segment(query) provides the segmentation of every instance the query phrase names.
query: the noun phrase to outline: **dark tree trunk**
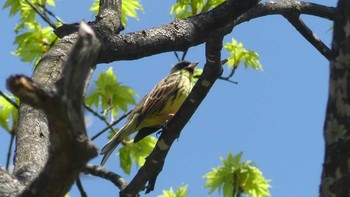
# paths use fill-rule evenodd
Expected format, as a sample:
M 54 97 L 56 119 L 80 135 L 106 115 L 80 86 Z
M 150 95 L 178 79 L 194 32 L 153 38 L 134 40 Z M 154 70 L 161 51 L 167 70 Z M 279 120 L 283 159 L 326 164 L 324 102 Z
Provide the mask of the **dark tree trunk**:
M 324 127 L 325 149 L 325 156 L 321 183 L 320 188 L 320 196 L 325 197 L 345 197 L 350 196 L 350 113 L 350 0 L 339 0 L 337 8 L 334 26 L 334 33 L 333 37 L 332 50 L 335 55 L 335 57 L 330 63 L 329 96 Z

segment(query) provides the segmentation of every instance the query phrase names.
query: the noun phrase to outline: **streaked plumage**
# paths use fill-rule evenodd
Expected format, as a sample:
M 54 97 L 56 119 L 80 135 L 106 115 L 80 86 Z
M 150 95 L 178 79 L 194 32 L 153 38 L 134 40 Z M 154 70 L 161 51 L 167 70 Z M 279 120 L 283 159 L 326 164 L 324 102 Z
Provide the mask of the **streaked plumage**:
M 103 165 L 115 149 L 122 141 L 126 137 L 135 132 L 139 131 L 135 137 L 133 142 L 137 142 L 162 127 L 169 118 L 169 114 L 175 114 L 189 94 L 192 88 L 192 81 L 194 68 L 199 63 L 192 63 L 185 61 L 181 61 L 172 68 L 171 73 L 160 81 L 135 107 L 124 125 L 102 149 L 100 154 L 104 155 L 100 165 Z

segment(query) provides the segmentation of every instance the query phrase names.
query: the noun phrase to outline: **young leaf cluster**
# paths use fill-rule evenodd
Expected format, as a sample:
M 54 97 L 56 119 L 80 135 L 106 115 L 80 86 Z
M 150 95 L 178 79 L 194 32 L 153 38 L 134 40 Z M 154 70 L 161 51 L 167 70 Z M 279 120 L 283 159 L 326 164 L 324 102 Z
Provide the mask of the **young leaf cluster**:
M 137 166 L 143 166 L 145 162 L 146 157 L 149 155 L 155 146 L 156 142 L 156 139 L 152 136 L 148 136 L 143 139 L 137 143 L 129 143 L 119 150 L 120 160 L 120 165 L 124 172 L 130 175 L 132 164 L 135 162 Z
M 233 38 L 231 43 L 225 43 L 224 48 L 231 54 L 228 59 L 228 68 L 232 68 L 236 69 L 243 61 L 244 63 L 245 68 L 251 67 L 255 70 L 263 70 L 261 63 L 259 61 L 259 56 L 256 52 L 252 50 L 248 50 L 244 48 L 242 43 L 238 42 Z
M 42 11 L 47 5 L 55 6 L 54 0 L 30 0 L 32 5 L 29 4 L 27 0 L 7 0 L 3 8 L 7 8 L 10 9 L 10 16 L 12 17 L 18 14 L 20 15 L 20 20 L 15 29 L 17 36 L 14 42 L 17 46 L 17 50 L 12 53 L 15 55 L 19 56 L 23 62 L 32 62 L 37 63 L 43 53 L 44 54 L 52 46 L 58 41 L 57 37 L 53 32 L 51 27 L 44 27 L 43 29 L 36 19 L 38 13 L 34 10 L 32 6 L 35 6 L 37 9 Z
M 7 101 L 4 97 L 0 96 L 0 126 L 10 133 L 16 130 L 18 121 L 18 110 L 14 105 Z M 6 95 L 8 98 L 13 99 L 15 97 Z M 15 101 L 18 105 L 19 101 L 18 98 L 17 100 L 16 98 Z M 12 124 L 10 126 L 9 124 L 12 120 Z
M 96 88 L 90 95 L 86 97 L 85 101 L 88 106 L 94 105 L 97 109 L 101 106 L 107 117 L 107 112 L 111 112 L 111 119 L 118 114 L 119 108 L 126 113 L 128 105 L 135 105 L 135 100 L 134 96 L 136 95 L 135 91 L 129 87 L 121 85 L 117 80 L 117 76 L 113 73 L 112 66 L 105 72 L 101 72 L 98 77 L 98 78 L 95 82 Z
M 158 196 L 159 197 L 183 197 L 187 196 L 188 193 L 187 189 L 188 185 L 184 185 L 184 186 L 177 188 L 179 189 L 175 192 L 172 187 L 168 190 L 163 190 L 163 194 Z
M 264 178 L 260 170 L 250 161 L 241 162 L 242 152 L 232 157 L 232 153 L 229 153 L 226 159 L 221 158 L 222 165 L 212 169 L 212 171 L 203 176 L 207 179 L 204 187 L 209 188 L 209 194 L 213 193 L 216 190 L 223 193 L 223 196 L 228 197 L 236 196 L 240 196 L 243 194 L 250 195 L 253 197 L 263 197 L 270 196 L 269 188 L 271 187 L 269 183 L 270 181 Z
M 226 0 L 206 0 L 208 1 L 202 0 L 176 0 L 176 2 L 172 7 L 170 13 L 171 15 L 175 15 L 176 18 L 183 19 L 194 15 L 199 13 L 206 12 L 211 9 L 214 8 L 224 2 Z
M 41 28 L 40 24 L 36 23 L 31 24 L 33 25 L 28 25 L 27 31 L 19 34 L 18 35 L 13 43 L 17 45 L 17 49 L 13 54 L 20 57 L 22 62 L 34 62 L 35 66 L 42 54 L 43 54 L 50 49 L 53 44 L 58 40 L 55 34 L 52 33 L 52 29 L 51 27 Z
M 122 3 L 122 23 L 125 27 L 126 26 L 128 17 L 138 19 L 137 11 L 143 11 L 143 7 L 140 3 L 139 0 L 123 0 Z M 94 2 L 90 8 L 96 15 L 99 9 L 99 2 L 98 0 Z

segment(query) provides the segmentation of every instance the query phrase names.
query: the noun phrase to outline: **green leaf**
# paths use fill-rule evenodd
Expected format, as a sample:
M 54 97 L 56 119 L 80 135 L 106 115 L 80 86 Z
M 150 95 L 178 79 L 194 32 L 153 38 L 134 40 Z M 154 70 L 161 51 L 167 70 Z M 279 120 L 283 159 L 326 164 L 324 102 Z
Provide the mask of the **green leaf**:
M 227 197 L 238 196 L 242 194 L 250 195 L 254 197 L 263 197 L 270 196 L 269 188 L 271 187 L 269 183 L 270 181 L 265 179 L 262 174 L 260 170 L 250 161 L 241 162 L 242 152 L 234 156 L 233 157 L 230 151 L 226 159 L 221 158 L 222 165 L 212 169 L 213 170 L 202 177 L 207 179 L 204 187 L 209 188 L 209 194 L 213 193 L 216 189 L 220 194 L 221 190 L 223 192 L 223 196 Z
M 37 61 L 41 56 L 42 55 L 50 49 L 52 45 L 58 41 L 58 40 L 56 36 L 53 32 L 51 27 L 41 28 L 40 24 L 36 23 L 29 26 L 28 25 L 29 30 L 30 31 L 19 34 L 16 38 L 14 42 L 17 46 L 17 50 L 13 53 L 16 55 L 20 57 L 22 61 L 26 62 L 30 62 Z
M 6 131 L 10 132 L 15 129 L 17 128 L 18 114 L 18 110 L 9 102 L 3 97 L 0 96 L 0 126 L 4 128 Z M 8 98 L 13 99 L 14 97 L 12 96 L 6 95 Z M 14 102 L 19 103 L 19 101 L 17 98 Z M 10 128 L 9 124 L 12 120 L 12 125 Z
M 138 20 L 137 10 L 138 11 L 143 11 L 143 7 L 140 3 L 139 0 L 123 0 L 122 3 L 122 23 L 125 27 L 126 26 L 128 18 L 126 17 L 130 17 Z M 90 10 L 94 12 L 95 16 L 96 15 L 98 14 L 99 6 L 99 2 L 98 0 L 94 2 L 90 8 Z
M 156 143 L 156 139 L 152 136 L 148 136 L 143 139 L 137 143 L 132 143 L 128 144 L 119 150 L 120 154 L 120 163 L 122 168 L 125 173 L 129 174 L 131 170 L 132 164 L 134 162 L 135 162 L 137 166 L 143 166 L 145 162 L 146 157 L 150 154 L 154 147 Z
M 128 105 L 132 105 L 136 104 L 134 96 L 136 95 L 135 91 L 130 88 L 131 87 L 121 85 L 117 80 L 117 76 L 113 73 L 112 66 L 104 73 L 100 73 L 97 80 L 95 82 L 96 86 L 96 90 L 93 91 L 90 95 L 86 97 L 85 101 L 88 106 L 94 105 L 97 109 L 100 105 L 103 110 L 111 109 L 113 116 L 117 116 L 120 109 L 126 113 Z
M 130 151 L 132 151 L 128 148 L 127 147 L 129 146 L 124 146 L 123 148 L 119 149 L 120 165 L 122 169 L 126 174 L 130 174 L 131 170 L 132 162 L 131 155 Z
M 251 67 L 255 70 L 263 70 L 261 63 L 259 61 L 259 56 L 256 52 L 252 50 L 248 50 L 244 48 L 242 43 L 238 42 L 233 38 L 232 39 L 231 43 L 225 43 L 224 48 L 231 54 L 228 58 L 228 69 L 232 68 L 233 65 L 234 69 L 236 69 L 243 61 L 244 63 L 245 68 Z
M 188 193 L 187 189 L 188 187 L 188 185 L 184 185 L 184 186 L 177 188 L 179 189 L 175 192 L 171 186 L 169 190 L 163 190 L 163 194 L 158 196 L 159 197 L 186 197 Z
M 15 0 L 7 0 L 4 5 L 3 8 L 4 9 L 6 8 L 10 8 L 10 16 L 12 17 L 17 14 L 20 10 L 21 5 L 20 2 L 21 1 Z
M 201 0 L 176 0 L 176 2 L 172 7 L 170 13 L 171 15 L 175 15 L 176 18 L 183 19 L 193 15 L 209 11 L 209 10 L 214 8 L 224 2 L 226 0 L 207 0 L 209 1 Z

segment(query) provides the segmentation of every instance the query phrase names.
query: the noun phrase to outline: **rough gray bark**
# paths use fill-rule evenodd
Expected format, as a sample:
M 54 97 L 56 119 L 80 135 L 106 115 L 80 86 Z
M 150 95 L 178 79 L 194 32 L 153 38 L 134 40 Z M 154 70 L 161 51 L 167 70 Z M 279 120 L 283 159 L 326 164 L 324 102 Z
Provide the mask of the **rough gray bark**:
M 341 197 L 350 196 L 350 121 L 350 39 L 350 0 L 340 0 L 338 3 L 334 27 L 332 49 L 335 55 L 335 59 L 330 64 L 330 69 L 329 92 L 325 123 L 324 126 L 325 154 L 320 189 L 320 197 Z
M 0 182 L 17 183 L 12 187 L 5 187 L 0 190 L 0 196 L 5 196 L 10 193 L 14 195 L 23 191 L 22 196 L 63 196 L 69 189 L 89 159 L 97 154 L 96 148 L 90 144 L 86 134 L 81 107 L 84 93 L 92 70 L 96 63 L 96 58 L 99 53 L 99 48 L 96 43 L 96 38 L 92 38 L 91 33 L 84 28 L 80 34 L 80 44 L 75 44 L 78 39 L 77 33 L 66 36 L 62 40 L 43 56 L 33 73 L 32 80 L 19 76 L 10 78 L 7 85 L 12 92 L 23 100 L 21 105 L 16 147 L 14 176 L 9 176 L 5 171 L 1 171 Z M 112 33 L 119 29 L 120 23 L 120 1 L 106 0 L 100 0 L 101 13 L 98 17 L 97 23 L 102 31 Z M 8 181 L 5 177 L 11 177 L 13 181 Z M 70 54 L 74 45 L 76 50 Z M 15 193 L 11 188 L 18 188 Z M 81 65 L 88 66 L 82 70 Z M 81 69 L 76 72 L 72 68 Z M 84 78 L 79 74 L 85 73 Z M 75 63 L 83 63 L 76 66 Z M 79 123 L 71 123 L 75 120 Z M 81 56 L 77 55 L 82 52 Z
M 29 182 L 24 182 L 27 186 L 21 195 L 24 196 L 64 196 L 69 190 L 71 186 L 78 176 L 89 160 L 97 155 L 97 149 L 90 141 L 87 135 L 84 123 L 84 115 L 82 109 L 83 93 L 86 86 L 84 82 L 88 79 L 91 68 L 96 65 L 96 61 L 100 48 L 100 44 L 94 35 L 93 31 L 87 25 L 83 23 L 79 31 L 79 37 L 71 52 L 62 72 L 62 75 L 58 81 L 50 86 L 39 84 L 24 76 L 18 75 L 10 77 L 7 81 L 7 86 L 10 91 L 25 103 L 44 112 L 49 126 L 49 138 L 50 142 L 48 158 L 44 166 L 40 168 L 40 172 Z

